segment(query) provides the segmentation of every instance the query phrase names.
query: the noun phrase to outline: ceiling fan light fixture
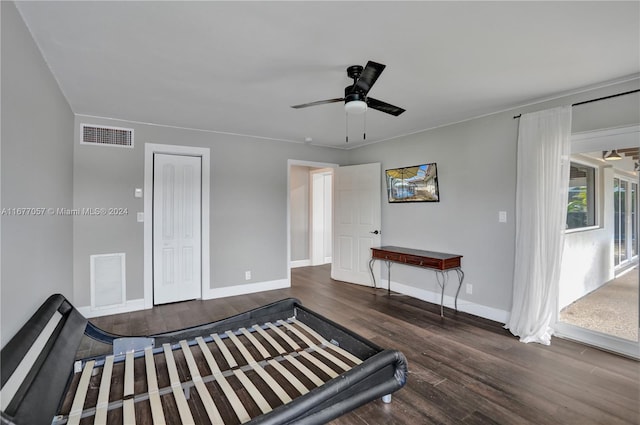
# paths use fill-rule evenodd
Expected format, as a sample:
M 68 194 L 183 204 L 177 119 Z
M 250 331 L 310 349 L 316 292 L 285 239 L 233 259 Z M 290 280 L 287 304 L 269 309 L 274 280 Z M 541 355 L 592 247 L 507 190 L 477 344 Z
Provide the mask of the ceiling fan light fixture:
M 606 154 L 605 160 L 610 161 L 620 160 L 623 158 L 618 154 L 617 150 L 613 149 L 607 156 Z
M 347 114 L 350 114 L 357 115 L 365 113 L 367 109 L 367 104 L 365 101 L 359 100 L 354 100 L 349 102 L 345 103 L 345 110 Z

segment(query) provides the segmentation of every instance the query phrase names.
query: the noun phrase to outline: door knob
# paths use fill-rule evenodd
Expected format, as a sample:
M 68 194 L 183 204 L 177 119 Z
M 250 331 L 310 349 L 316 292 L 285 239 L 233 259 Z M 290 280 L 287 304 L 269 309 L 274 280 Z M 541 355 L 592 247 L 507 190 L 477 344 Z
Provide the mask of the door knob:
M 376 234 L 376 235 L 380 233 L 378 230 L 374 230 L 376 231 L 372 231 L 369 233 L 375 234 Z

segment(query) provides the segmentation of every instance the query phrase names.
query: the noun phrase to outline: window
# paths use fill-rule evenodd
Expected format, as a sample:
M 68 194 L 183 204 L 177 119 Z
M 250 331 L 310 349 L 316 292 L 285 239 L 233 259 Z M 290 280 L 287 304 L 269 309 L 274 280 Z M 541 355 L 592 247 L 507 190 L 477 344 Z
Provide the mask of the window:
M 570 169 L 568 195 L 567 218 L 566 229 L 577 229 L 594 226 L 596 225 L 595 202 L 595 168 L 590 166 L 580 164 L 571 162 Z

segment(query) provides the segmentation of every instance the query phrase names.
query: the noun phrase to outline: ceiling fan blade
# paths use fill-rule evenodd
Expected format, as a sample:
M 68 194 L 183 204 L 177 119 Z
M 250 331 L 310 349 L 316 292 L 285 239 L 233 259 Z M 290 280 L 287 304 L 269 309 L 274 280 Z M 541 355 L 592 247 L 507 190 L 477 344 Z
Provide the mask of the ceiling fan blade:
M 398 107 L 376 99 L 369 97 L 367 99 L 367 105 L 371 108 L 396 116 L 397 116 L 405 112 L 405 109 Z
M 345 100 L 344 98 L 336 98 L 332 99 L 329 99 L 302 104 L 290 106 L 293 108 L 297 109 L 324 104 L 332 103 L 341 102 Z
M 369 61 L 354 85 L 366 95 L 378 78 L 381 73 L 385 69 L 386 65 L 377 63 L 372 61 Z

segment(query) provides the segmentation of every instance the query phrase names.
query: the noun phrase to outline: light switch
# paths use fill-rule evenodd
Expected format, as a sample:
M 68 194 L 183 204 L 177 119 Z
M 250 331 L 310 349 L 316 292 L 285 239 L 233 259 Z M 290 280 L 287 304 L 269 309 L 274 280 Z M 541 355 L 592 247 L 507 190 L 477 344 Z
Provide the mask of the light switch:
M 144 212 L 137 212 L 137 222 L 144 222 Z
M 502 223 L 506 223 L 507 221 L 507 212 L 505 211 L 499 211 L 499 222 Z
M 142 188 L 135 188 L 134 191 L 134 197 L 137 198 L 142 198 L 143 193 Z

